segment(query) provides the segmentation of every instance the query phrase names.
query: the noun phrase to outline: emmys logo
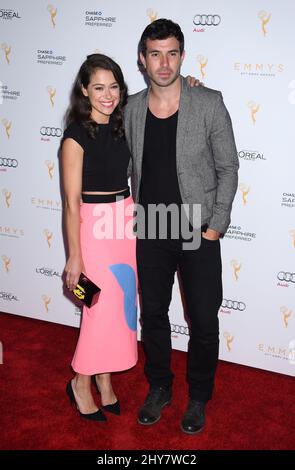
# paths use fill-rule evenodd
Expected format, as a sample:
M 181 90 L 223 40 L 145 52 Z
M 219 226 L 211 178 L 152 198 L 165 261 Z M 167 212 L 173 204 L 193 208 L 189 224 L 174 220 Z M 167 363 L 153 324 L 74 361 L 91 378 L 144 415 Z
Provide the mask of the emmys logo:
M 239 278 L 241 267 L 242 266 L 240 262 L 240 265 L 237 260 L 231 260 L 231 264 L 233 271 L 233 276 L 236 282 L 237 281 L 239 280 Z
M 43 299 L 44 307 L 47 314 L 49 311 L 49 306 L 48 308 L 50 301 L 51 303 L 51 298 L 49 297 L 45 294 L 43 295 L 42 296 L 42 301 Z
M 223 335 L 226 341 L 226 345 L 228 352 L 231 352 L 232 348 L 232 343 L 234 339 L 234 338 L 230 333 L 226 332 L 225 331 L 224 335 Z
M 266 29 L 266 25 L 269 23 L 271 16 L 271 14 L 266 12 L 266 11 L 261 10 L 258 14 L 258 18 L 260 19 L 261 23 L 261 29 L 264 36 L 265 37 L 267 33 Z
M 10 139 L 10 134 L 12 123 L 12 121 L 9 122 L 7 119 L 3 118 L 2 121 L 3 126 L 4 126 L 7 138 Z
M 256 122 L 256 115 L 260 108 L 260 105 L 255 103 L 256 102 L 250 101 L 247 104 L 248 107 L 250 111 L 251 117 L 253 124 L 254 126 Z
M 150 24 L 151 23 L 158 19 L 157 18 L 158 13 L 153 10 L 154 9 L 148 8 L 150 9 L 147 9 L 146 13 L 150 20 Z
M 11 259 L 6 256 L 7 255 L 2 255 L 2 259 L 4 266 L 4 268 L 7 273 L 9 272 Z
M 4 189 L 3 188 L 2 193 L 5 199 L 6 207 L 9 208 L 10 208 L 10 204 L 11 196 L 12 193 L 6 189 Z
M 202 80 L 205 76 L 206 75 L 204 70 L 208 63 L 208 59 L 206 58 L 202 55 L 198 55 L 197 58 L 199 64 L 200 71 L 201 75 Z
M 295 345 L 295 341 L 293 338 L 289 343 L 288 347 L 284 346 L 279 346 L 272 344 L 268 344 L 262 343 L 258 344 L 258 351 L 263 353 L 266 356 L 272 357 L 273 358 L 285 360 L 288 359 L 291 364 L 295 364 L 295 362 L 290 362 L 295 359 L 295 354 L 294 356 L 295 351 L 294 347 Z
M 292 314 L 292 310 L 289 309 L 285 306 L 281 306 L 280 311 L 283 317 L 283 320 L 285 328 L 289 328 L 288 327 L 289 320 Z
M 55 28 L 56 24 L 55 20 L 57 13 L 57 8 L 54 8 L 53 5 L 49 5 L 47 6 L 47 10 L 49 13 L 51 18 L 51 22 L 54 28 Z
M 256 62 L 250 62 L 243 61 L 239 62 L 234 62 L 234 70 L 240 73 L 241 76 L 248 76 L 252 78 L 255 77 L 267 78 L 271 77 L 275 77 L 279 74 L 284 72 L 285 65 L 279 62 L 275 63 L 270 61 L 266 63 Z
M 54 200 L 45 198 L 33 197 L 32 196 L 31 201 L 32 205 L 37 209 L 48 210 L 57 211 L 61 211 L 62 207 L 62 202 L 59 200 Z
M 11 46 L 9 46 L 5 43 L 3 43 L 2 42 L 1 47 L 4 52 L 6 61 L 8 65 L 10 64 L 10 60 L 9 56 L 11 52 Z
M 293 228 L 289 233 L 292 238 L 292 246 L 295 247 L 295 231 Z
M 12 238 L 19 238 L 22 236 L 24 236 L 24 230 L 18 228 L 1 225 L 0 226 L 0 236 L 6 236 Z
M 48 230 L 49 229 L 44 229 L 43 233 L 44 233 L 47 243 L 49 248 L 51 248 L 52 239 L 53 237 L 53 233 Z
M 240 190 L 242 194 L 242 199 L 243 205 L 244 207 L 247 203 L 247 197 L 249 193 L 250 189 L 249 185 L 248 188 L 244 183 L 240 183 L 239 186 L 239 190 Z
M 47 91 L 49 95 L 51 106 L 54 107 L 54 100 L 56 93 L 56 89 L 50 86 L 47 86 Z
M 55 167 L 54 162 L 50 161 L 51 160 L 47 160 L 46 159 L 45 164 L 47 167 L 49 176 L 51 180 L 53 179 L 53 175 L 54 165 Z

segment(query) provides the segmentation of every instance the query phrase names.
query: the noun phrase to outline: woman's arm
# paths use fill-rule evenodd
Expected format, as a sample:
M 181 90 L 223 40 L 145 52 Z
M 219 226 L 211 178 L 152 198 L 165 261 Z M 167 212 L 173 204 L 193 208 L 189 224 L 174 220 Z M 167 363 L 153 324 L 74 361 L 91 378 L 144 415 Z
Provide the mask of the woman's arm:
M 65 267 L 67 287 L 72 291 L 77 284 L 80 274 L 84 269 L 80 244 L 80 203 L 82 183 L 83 154 L 84 152 L 81 146 L 74 139 L 68 138 L 64 142 L 62 148 L 63 185 L 65 193 L 65 216 L 67 240 L 68 242 L 69 256 Z

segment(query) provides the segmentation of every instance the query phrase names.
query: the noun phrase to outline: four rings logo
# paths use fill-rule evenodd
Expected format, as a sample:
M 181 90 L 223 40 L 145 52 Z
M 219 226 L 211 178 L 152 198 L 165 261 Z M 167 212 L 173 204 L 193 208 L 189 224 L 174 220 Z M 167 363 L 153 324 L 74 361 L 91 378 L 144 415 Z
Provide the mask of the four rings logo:
M 60 128 L 51 127 L 47 127 L 43 126 L 40 130 L 40 134 L 43 136 L 60 137 L 62 136 L 62 129 Z
M 294 273 L 288 272 L 280 271 L 277 276 L 278 280 L 283 281 L 295 283 L 295 271 Z
M 16 168 L 18 165 L 18 161 L 15 159 L 5 158 L 1 158 L 0 156 L 0 167 L 7 167 Z
M 187 326 L 171 324 L 171 332 L 174 333 L 172 332 L 176 333 L 189 336 L 189 328 Z
M 202 14 L 196 14 L 194 17 L 193 21 L 194 25 L 199 26 L 217 26 L 219 25 L 221 21 L 221 17 L 219 15 L 213 14 L 215 15 L 209 14 L 210 15 Z
M 244 302 L 234 301 L 236 300 L 223 299 L 221 307 L 226 308 L 234 310 L 244 311 L 246 309 L 246 305 Z

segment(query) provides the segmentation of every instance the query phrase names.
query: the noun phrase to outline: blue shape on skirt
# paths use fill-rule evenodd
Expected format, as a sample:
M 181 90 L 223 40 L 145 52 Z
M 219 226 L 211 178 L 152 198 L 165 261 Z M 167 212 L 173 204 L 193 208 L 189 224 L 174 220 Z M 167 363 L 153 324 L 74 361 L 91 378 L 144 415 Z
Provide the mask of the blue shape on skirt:
M 109 267 L 111 271 L 114 275 L 118 283 L 122 289 L 124 294 L 124 311 L 125 319 L 128 325 L 131 330 L 136 331 L 137 327 L 137 309 L 136 294 L 137 296 L 136 287 L 136 276 L 134 270 L 130 265 L 121 263 L 123 264 L 114 264 Z

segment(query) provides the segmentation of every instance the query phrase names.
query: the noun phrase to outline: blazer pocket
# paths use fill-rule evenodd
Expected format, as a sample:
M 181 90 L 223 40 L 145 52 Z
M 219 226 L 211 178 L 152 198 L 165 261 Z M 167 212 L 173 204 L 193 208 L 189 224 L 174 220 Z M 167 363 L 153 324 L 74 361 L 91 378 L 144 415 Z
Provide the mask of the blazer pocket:
M 206 194 L 212 192 L 216 190 L 217 186 L 216 183 L 213 187 L 205 188 L 205 192 Z

